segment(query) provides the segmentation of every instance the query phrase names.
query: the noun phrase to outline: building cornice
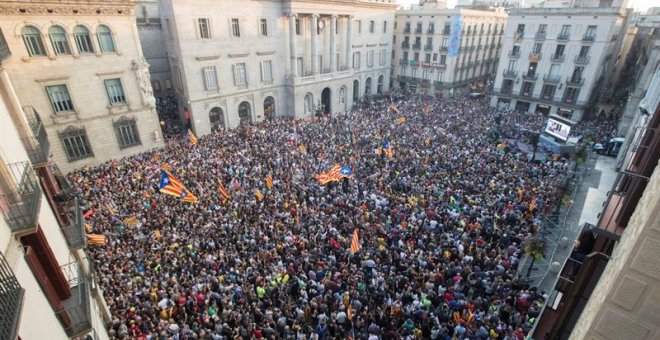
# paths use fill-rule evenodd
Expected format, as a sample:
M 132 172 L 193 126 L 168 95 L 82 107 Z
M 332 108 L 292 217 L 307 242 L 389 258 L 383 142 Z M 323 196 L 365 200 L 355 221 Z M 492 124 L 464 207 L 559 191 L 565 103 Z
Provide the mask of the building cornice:
M 194 58 L 198 61 L 203 61 L 216 60 L 220 58 L 220 55 L 215 55 L 213 56 L 198 56 Z
M 273 51 L 264 51 L 256 52 L 256 54 L 260 56 L 271 55 L 275 54 L 276 51 L 272 50 Z
M 248 55 L 251 53 L 247 52 L 241 52 L 243 53 L 238 53 L 228 54 L 228 57 L 231 58 L 237 58 L 250 56 Z
M 57 2 L 41 2 L 37 3 L 21 2 L 3 2 L 0 2 L 0 15 L 23 15 L 28 16 L 43 15 L 47 16 L 56 15 L 85 16 L 129 16 L 133 15 L 134 3 L 127 1 L 117 1 L 97 2 L 79 1 Z

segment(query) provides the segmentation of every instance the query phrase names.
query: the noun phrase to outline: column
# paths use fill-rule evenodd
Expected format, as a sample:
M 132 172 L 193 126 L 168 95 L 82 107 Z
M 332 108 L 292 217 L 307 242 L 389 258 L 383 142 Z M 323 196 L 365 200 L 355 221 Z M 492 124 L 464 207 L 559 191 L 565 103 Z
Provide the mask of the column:
M 290 57 L 292 78 L 298 77 L 297 62 L 297 47 L 296 42 L 297 38 L 296 29 L 296 23 L 297 15 L 292 12 L 289 16 L 289 24 L 290 46 Z
M 335 42 L 336 37 L 337 25 L 337 16 L 333 15 L 331 18 L 330 33 L 330 72 L 335 72 L 337 71 L 336 44 L 336 40 Z
M 318 55 L 318 15 L 312 15 L 311 34 L 311 53 L 312 63 L 311 61 L 312 69 L 312 74 L 319 74 Z
M 352 16 L 348 16 L 347 19 L 346 40 L 346 68 L 351 70 L 352 66 Z

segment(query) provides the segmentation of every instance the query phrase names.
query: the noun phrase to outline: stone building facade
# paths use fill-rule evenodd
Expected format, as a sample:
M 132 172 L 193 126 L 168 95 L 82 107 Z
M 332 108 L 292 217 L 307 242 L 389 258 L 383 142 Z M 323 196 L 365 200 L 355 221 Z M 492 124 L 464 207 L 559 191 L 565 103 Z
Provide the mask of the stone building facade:
M 149 70 L 154 96 L 158 98 L 164 98 L 174 95 L 174 91 L 172 86 L 169 62 L 165 45 L 166 41 L 165 35 L 159 13 L 160 9 L 159 0 L 137 0 L 135 12 L 139 39 L 145 59 L 149 65 Z
M 2 76 L 20 101 L 21 108 L 30 119 L 42 121 L 50 140 L 52 156 L 62 170 L 66 171 L 145 151 L 162 145 L 162 141 L 147 64 L 143 56 L 137 32 L 133 1 L 125 0 L 97 1 L 52 1 L 24 2 L 0 1 L 0 28 L 4 34 L 10 55 L 1 65 Z
M 318 113 L 335 113 L 349 110 L 359 98 L 385 91 L 389 87 L 395 0 L 356 0 L 304 1 L 286 0 L 248 1 L 164 0 L 161 9 L 161 18 L 166 31 L 167 47 L 174 87 L 184 116 L 189 114 L 191 127 L 199 135 L 210 133 L 213 127 L 234 127 L 244 124 L 255 123 L 277 116 L 309 117 Z

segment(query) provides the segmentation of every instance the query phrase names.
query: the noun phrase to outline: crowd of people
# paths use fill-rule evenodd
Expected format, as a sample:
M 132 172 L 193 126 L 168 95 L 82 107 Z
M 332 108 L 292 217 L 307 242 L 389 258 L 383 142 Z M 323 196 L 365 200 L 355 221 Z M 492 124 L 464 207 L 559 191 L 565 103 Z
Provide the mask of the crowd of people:
M 526 243 L 537 233 L 542 215 L 552 210 L 559 195 L 556 185 L 568 167 L 565 159 L 552 158 L 537 163 L 505 142 L 519 137 L 520 128 L 543 126 L 543 117 L 510 112 L 502 113 L 488 106 L 488 98 L 404 96 L 391 95 L 365 101 L 348 113 L 295 121 L 283 118 L 239 129 L 214 131 L 192 146 L 184 134 L 169 140 L 163 149 L 75 171 L 68 177 L 86 204 L 89 233 L 105 235 L 108 244 L 88 246 L 99 282 L 113 318 L 108 331 L 113 339 L 525 339 L 541 309 L 546 295 L 515 274 Z M 160 168 L 171 167 L 171 173 L 199 198 L 199 203 L 186 203 L 159 192 Z M 352 178 L 320 186 L 314 176 L 336 164 L 352 168 Z M 389 141 L 392 157 L 377 150 Z M 359 248 L 352 252 L 353 231 L 357 230 Z M 218 189 L 219 180 L 230 196 L 226 202 Z M 270 189 L 264 178 L 271 176 L 273 185 Z M 254 195 L 255 189 L 264 195 L 262 199 Z

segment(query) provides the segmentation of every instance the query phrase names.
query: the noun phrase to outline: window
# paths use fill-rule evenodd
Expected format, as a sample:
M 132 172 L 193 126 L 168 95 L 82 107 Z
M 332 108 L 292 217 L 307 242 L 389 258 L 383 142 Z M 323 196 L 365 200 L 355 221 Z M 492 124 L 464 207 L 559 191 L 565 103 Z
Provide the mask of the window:
M 123 117 L 118 121 L 113 123 L 118 142 L 120 149 L 122 149 L 141 144 L 137 127 L 135 119 L 128 119 Z
M 354 52 L 353 55 L 353 68 L 355 69 L 359 69 L 360 67 L 361 62 L 360 59 L 360 52 Z
M 234 82 L 235 86 L 242 87 L 247 87 L 247 82 L 246 67 L 245 63 L 238 63 L 233 65 L 233 70 Z
M 570 35 L 570 29 L 571 25 L 562 25 L 561 31 L 560 34 L 561 37 L 566 37 Z
M 430 78 L 430 71 L 427 69 L 423 69 L 422 74 L 422 78 L 425 80 L 429 80 Z
M 516 69 L 516 60 L 510 60 L 508 66 L 507 70 L 510 71 L 515 71 Z
M 430 63 L 431 61 L 431 57 L 432 55 L 430 53 L 426 53 L 425 56 L 425 61 L 426 63 Z
M 437 62 L 438 58 L 438 54 L 437 53 L 433 53 L 432 61 L 435 62 Z
M 217 70 L 216 66 L 212 65 L 211 66 L 207 66 L 203 67 L 203 74 L 204 78 L 205 88 L 208 91 L 217 91 L 219 88 L 218 80 L 217 75 Z
M 391 36 L 393 37 L 392 43 L 393 45 L 396 44 L 396 35 Z
M 589 56 L 590 46 L 582 46 L 579 53 L 579 57 L 584 58 L 585 58 Z
M 355 20 L 355 23 L 357 28 L 358 34 L 361 34 L 362 33 L 362 29 L 361 20 Z
M 380 52 L 379 63 L 381 66 L 386 64 L 387 52 L 385 49 L 382 49 Z
M 587 28 L 585 35 L 585 37 L 590 38 L 594 38 L 596 34 L 596 32 L 597 26 L 593 25 L 589 25 Z
M 443 38 L 442 42 L 442 46 L 443 48 L 447 48 L 448 47 L 448 43 L 449 39 L 447 38 Z
M 297 63 L 297 72 L 298 72 L 297 76 L 303 76 L 304 72 L 304 67 L 303 69 L 304 64 L 303 63 L 303 59 L 302 57 L 298 57 L 296 61 Z
M 415 62 L 419 62 L 419 53 L 415 52 L 413 56 L 413 58 Z
M 526 96 L 531 96 L 532 94 L 534 83 L 532 82 L 524 82 L 522 87 L 521 94 L 521 95 Z
M 575 66 L 571 79 L 571 81 L 576 82 L 580 82 L 582 78 L 583 70 L 584 72 L 584 67 L 577 66 L 576 68 Z
M 268 36 L 268 24 L 267 19 L 263 18 L 261 18 L 260 21 L 260 25 L 259 27 L 261 36 Z
M 403 54 L 402 59 L 408 63 L 409 59 L 408 60 L 409 54 L 408 56 L 408 51 L 404 51 Z
M 172 88 L 171 80 L 170 79 L 166 79 L 165 82 L 165 88 L 168 89 L 168 90 Z
M 60 138 L 62 142 L 67 155 L 69 161 L 73 161 L 89 157 L 93 157 L 93 153 L 90 145 L 88 139 L 85 129 L 78 129 L 71 127 L 66 129 L 64 133 L 60 133 Z
M 547 29 L 547 24 L 543 24 L 539 25 L 539 27 L 538 32 L 541 33 L 546 33 Z
M 533 53 L 536 54 L 540 53 L 542 49 L 542 43 L 535 43 L 533 47 Z
M 46 50 L 41 36 L 39 30 L 32 26 L 27 26 L 22 29 L 22 33 L 23 39 L 29 54 L 31 57 L 38 56 L 46 56 Z
M 53 49 L 56 55 L 66 55 L 70 54 L 69 46 L 68 43 L 66 33 L 62 27 L 58 26 L 52 26 L 49 30 L 49 34 Z
M 240 37 L 241 32 L 240 31 L 240 26 L 239 19 L 237 18 L 232 18 L 231 21 L 231 27 L 232 37 Z
M 569 103 L 574 103 L 577 99 L 579 92 L 580 91 L 576 88 L 572 87 L 567 87 L 565 94 L 564 101 L 564 102 Z
M 374 57 L 374 51 L 368 51 L 367 54 L 367 66 L 369 67 L 373 67 Z
M 374 33 L 375 26 L 375 22 L 372 20 L 371 22 L 370 20 L 369 27 L 369 33 Z
M 561 57 L 564 53 L 565 47 L 565 45 L 559 44 L 561 45 L 557 45 L 555 53 L 555 58 Z
M 444 77 L 444 72 L 438 72 L 437 75 L 437 79 L 435 79 L 439 82 L 442 82 Z
M 110 104 L 113 105 L 126 104 L 126 98 L 122 86 L 120 79 L 116 78 L 114 79 L 110 79 L 104 80 L 106 91 Z
M 155 92 L 157 92 L 161 91 L 161 85 L 159 80 L 154 80 L 152 83 L 152 87 Z
M 447 55 L 441 55 L 440 58 L 440 64 L 442 65 L 446 65 L 446 61 Z
M 405 77 L 406 75 L 406 68 L 407 67 L 403 66 L 400 68 L 400 72 L 399 75 Z
M 79 54 L 89 54 L 94 52 L 90 35 L 88 29 L 83 26 L 79 25 L 74 28 L 73 33 L 76 43 Z
M 262 82 L 265 84 L 272 84 L 273 80 L 272 73 L 272 61 L 270 60 L 265 60 L 261 62 L 261 74 Z
M 74 110 L 73 104 L 68 91 L 66 85 L 53 85 L 51 86 L 46 86 L 46 90 L 47 92 L 55 113 L 65 112 L 69 112 Z
M 384 21 L 383 24 L 383 33 L 387 33 L 387 21 Z
M 542 91 L 541 95 L 542 99 L 551 100 L 554 98 L 555 90 L 556 90 L 556 86 L 554 85 L 545 84 L 542 89 Z
M 102 53 L 116 52 L 116 48 L 110 28 L 104 25 L 100 25 L 97 29 L 98 40 L 100 49 Z
M 209 20 L 208 18 L 199 18 L 198 21 L 199 37 L 202 39 L 210 39 L 211 37 L 210 29 Z
M 554 79 L 556 79 L 559 75 L 560 65 L 558 64 L 551 64 L 551 66 L 549 70 L 549 78 Z
M 295 25 L 296 35 L 301 35 L 301 22 L 300 18 L 296 17 L 295 21 Z

